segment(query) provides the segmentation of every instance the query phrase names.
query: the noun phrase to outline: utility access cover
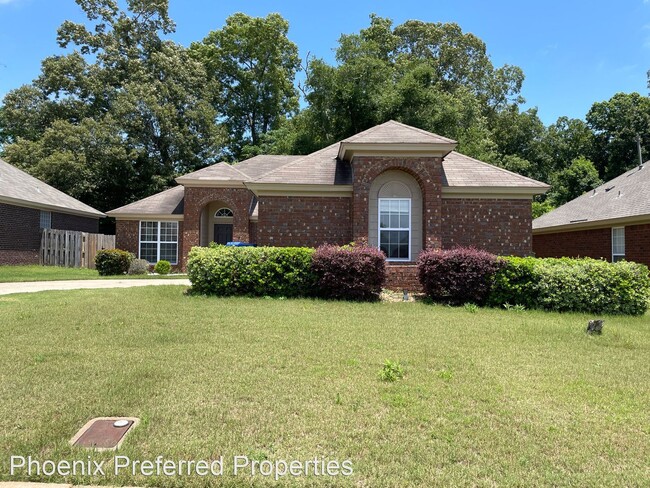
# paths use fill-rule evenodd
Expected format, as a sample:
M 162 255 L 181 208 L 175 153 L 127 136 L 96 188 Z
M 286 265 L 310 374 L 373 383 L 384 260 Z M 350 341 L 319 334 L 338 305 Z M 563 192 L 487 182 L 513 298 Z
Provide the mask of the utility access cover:
M 74 446 L 81 447 L 90 448 L 98 450 L 115 450 L 121 445 L 125 437 L 140 420 L 136 418 L 124 417 L 101 417 L 90 420 L 71 440 L 70 444 Z

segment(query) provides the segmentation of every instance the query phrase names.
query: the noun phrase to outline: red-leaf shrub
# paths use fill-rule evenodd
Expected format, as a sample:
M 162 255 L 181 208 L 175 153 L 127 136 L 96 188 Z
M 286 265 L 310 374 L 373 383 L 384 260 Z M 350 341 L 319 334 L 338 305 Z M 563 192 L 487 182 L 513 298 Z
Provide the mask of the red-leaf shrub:
M 370 301 L 378 299 L 386 279 L 386 257 L 379 249 L 365 246 L 348 246 L 340 247 L 332 245 L 323 245 L 316 250 L 312 259 L 312 270 L 315 274 L 317 279 L 317 293 L 325 298 L 365 301 Z
M 491 290 L 495 273 L 503 266 L 503 262 L 494 255 L 488 252 L 471 248 L 460 248 L 441 250 L 431 249 L 423 251 L 420 255 L 418 261 L 418 270 L 419 280 L 427 296 L 436 301 L 458 305 L 470 302 L 484 305 Z

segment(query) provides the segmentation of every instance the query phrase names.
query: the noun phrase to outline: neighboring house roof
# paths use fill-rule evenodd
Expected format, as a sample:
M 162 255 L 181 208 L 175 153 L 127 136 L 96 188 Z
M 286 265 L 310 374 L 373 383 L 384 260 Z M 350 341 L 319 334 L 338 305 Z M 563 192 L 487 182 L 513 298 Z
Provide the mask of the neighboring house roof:
M 533 231 L 565 230 L 611 224 L 623 219 L 640 219 L 646 217 L 650 220 L 650 164 L 646 163 L 641 167 L 636 167 L 563 205 L 552 211 L 539 217 L 533 221 Z
M 184 186 L 177 186 L 146 198 L 107 212 L 109 216 L 119 215 L 122 217 L 133 216 L 137 216 L 145 214 L 149 215 L 173 215 L 182 216 L 184 211 Z
M 0 159 L 0 202 L 18 206 L 23 206 L 58 212 L 98 218 L 106 216 L 103 213 L 79 201 L 4 161 Z

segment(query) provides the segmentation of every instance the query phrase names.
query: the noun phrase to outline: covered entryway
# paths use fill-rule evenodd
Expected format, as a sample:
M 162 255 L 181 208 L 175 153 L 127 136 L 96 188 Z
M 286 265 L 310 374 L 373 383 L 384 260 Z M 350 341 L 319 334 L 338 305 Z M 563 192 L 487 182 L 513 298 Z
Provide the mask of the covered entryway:
M 234 210 L 226 202 L 220 201 L 214 201 L 205 206 L 201 212 L 200 241 L 200 246 L 208 246 L 211 242 L 224 245 L 234 240 Z
M 215 212 L 214 219 L 215 222 L 213 230 L 213 240 L 216 244 L 220 244 L 224 245 L 233 241 L 233 211 L 228 208 L 224 207 L 219 209 Z

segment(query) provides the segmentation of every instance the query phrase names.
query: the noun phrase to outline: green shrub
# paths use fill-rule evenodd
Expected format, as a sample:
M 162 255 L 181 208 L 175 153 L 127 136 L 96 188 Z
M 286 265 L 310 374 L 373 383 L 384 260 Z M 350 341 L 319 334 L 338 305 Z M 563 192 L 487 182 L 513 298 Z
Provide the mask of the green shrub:
M 95 258 L 95 266 L 100 276 L 123 275 L 128 272 L 131 263 L 135 257 L 132 253 L 123 250 L 115 249 L 107 249 L 98 251 Z
M 489 301 L 492 306 L 504 306 L 505 304 L 556 311 L 568 311 L 607 314 L 643 315 L 647 311 L 650 294 L 650 279 L 646 265 L 623 261 L 614 263 L 587 258 L 580 259 L 556 258 L 539 259 L 531 258 L 504 258 L 506 264 L 496 275 Z
M 134 259 L 131 263 L 129 267 L 128 274 L 131 275 L 143 275 L 149 273 L 149 264 L 146 260 L 142 259 Z
M 193 291 L 204 294 L 264 296 L 283 296 L 287 297 L 308 296 L 314 294 L 315 277 L 311 269 L 311 261 L 314 250 L 310 248 L 274 247 L 240 247 L 217 246 L 210 248 L 195 247 L 190 251 L 187 269 Z
M 393 382 L 404 377 L 404 369 L 402 365 L 397 361 L 393 361 L 386 359 L 382 367 L 378 373 L 378 376 L 380 380 L 388 382 Z
M 154 267 L 154 272 L 160 275 L 166 275 L 170 273 L 171 269 L 171 264 L 169 261 L 165 260 L 159 260 Z

